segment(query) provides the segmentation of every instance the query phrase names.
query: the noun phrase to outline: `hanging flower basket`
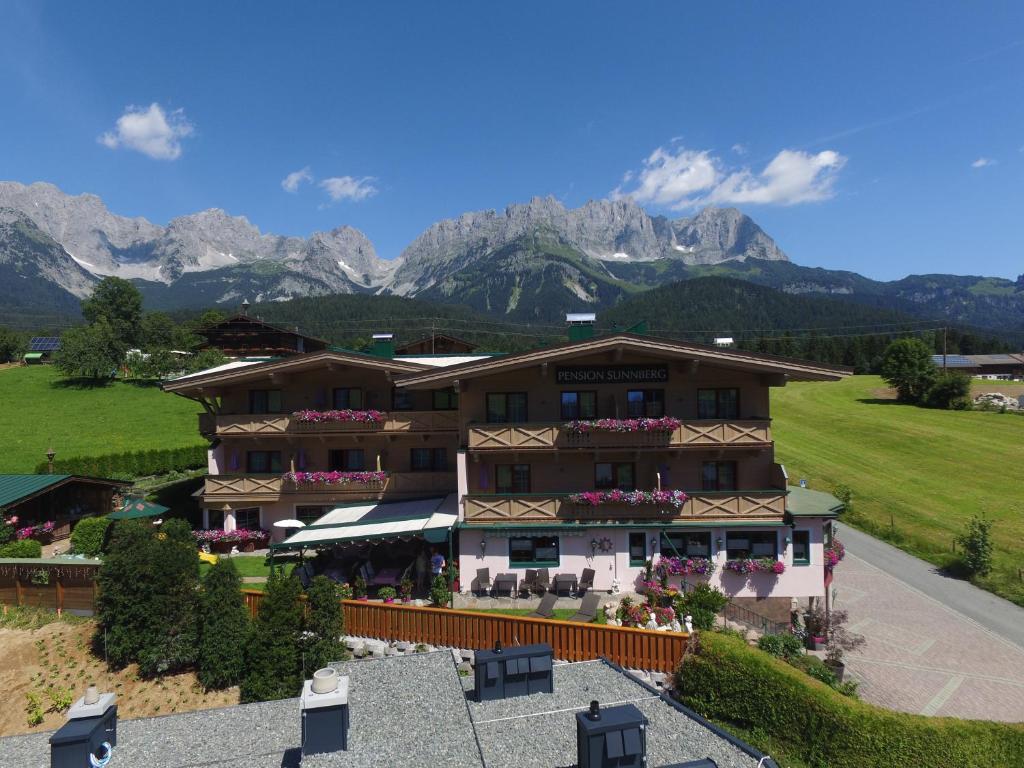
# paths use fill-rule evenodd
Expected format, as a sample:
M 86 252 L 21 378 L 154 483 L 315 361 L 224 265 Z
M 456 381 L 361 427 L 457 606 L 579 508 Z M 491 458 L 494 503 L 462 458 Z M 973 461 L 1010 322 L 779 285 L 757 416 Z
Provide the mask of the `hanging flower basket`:
M 599 431 L 624 433 L 647 432 L 671 432 L 680 427 L 683 422 L 673 417 L 661 417 L 659 418 L 603 419 L 591 420 L 574 420 L 564 424 L 564 429 L 570 433 L 581 434 Z
M 348 471 L 308 472 L 299 471 L 286 473 L 283 477 L 285 481 L 295 484 L 342 485 L 376 485 L 383 484 L 387 477 L 387 473 L 383 471 Z
M 765 557 L 767 558 L 744 558 L 731 560 L 727 560 L 724 566 L 724 570 L 743 575 L 747 575 L 757 573 L 768 573 L 776 575 L 782 574 L 785 570 L 785 564 L 777 559 Z
M 844 544 L 836 538 L 833 538 L 832 542 L 829 547 L 824 549 L 824 564 L 827 571 L 832 571 L 836 565 L 844 559 L 846 553 Z
M 680 490 L 623 491 L 619 490 L 593 491 L 569 494 L 568 499 L 570 503 L 586 506 L 596 507 L 608 504 L 625 504 L 631 506 L 649 505 L 670 506 L 675 509 L 680 509 L 688 498 L 686 493 Z
M 368 424 L 374 425 L 383 423 L 385 419 L 385 414 L 377 410 L 361 410 L 342 409 L 338 410 L 302 410 L 292 413 L 292 417 L 296 422 L 304 424 L 315 424 L 335 422 L 344 422 Z

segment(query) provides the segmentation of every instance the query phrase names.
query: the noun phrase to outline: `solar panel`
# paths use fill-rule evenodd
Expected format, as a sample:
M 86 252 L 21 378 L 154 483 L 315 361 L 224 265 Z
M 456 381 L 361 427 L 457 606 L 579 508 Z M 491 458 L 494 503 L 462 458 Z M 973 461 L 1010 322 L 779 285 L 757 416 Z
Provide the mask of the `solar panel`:
M 30 341 L 29 347 L 31 351 L 39 352 L 54 351 L 60 349 L 60 341 L 59 337 L 33 337 Z

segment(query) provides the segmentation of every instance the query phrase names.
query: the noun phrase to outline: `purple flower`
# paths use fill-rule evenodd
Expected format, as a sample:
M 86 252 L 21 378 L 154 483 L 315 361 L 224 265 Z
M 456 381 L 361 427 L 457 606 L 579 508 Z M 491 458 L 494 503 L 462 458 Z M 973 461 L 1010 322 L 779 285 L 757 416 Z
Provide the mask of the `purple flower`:
M 362 410 L 343 409 L 339 410 L 301 410 L 293 413 L 292 417 L 299 423 L 352 422 L 374 424 L 382 423 L 385 419 L 385 414 L 377 410 Z

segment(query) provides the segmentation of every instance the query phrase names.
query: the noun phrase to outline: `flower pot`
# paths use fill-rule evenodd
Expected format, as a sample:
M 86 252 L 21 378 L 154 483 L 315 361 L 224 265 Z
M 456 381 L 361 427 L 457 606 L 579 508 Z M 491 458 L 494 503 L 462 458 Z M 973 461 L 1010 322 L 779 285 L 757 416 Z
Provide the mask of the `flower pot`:
M 841 662 L 833 662 L 826 659 L 824 663 L 836 676 L 837 681 L 841 682 L 844 680 L 845 668 L 845 664 Z
M 395 600 L 394 598 L 385 598 L 384 603 L 388 604 L 392 604 L 396 601 Z
M 461 591 L 460 588 L 460 582 L 459 578 L 455 578 L 453 582 L 453 592 L 457 593 Z
M 215 541 L 210 544 L 211 551 L 215 553 L 224 554 L 228 553 L 232 550 L 233 542 L 227 541 Z
M 410 597 L 403 597 L 402 599 L 402 603 L 407 604 L 408 604 L 412 602 L 412 598 Z
M 360 601 L 364 601 L 364 602 L 368 600 L 368 597 L 364 595 L 365 596 L 360 596 L 357 598 L 356 599 Z
M 242 552 L 251 552 L 255 551 L 256 547 L 255 541 L 251 540 L 246 540 L 248 541 L 241 542 L 238 549 Z
M 810 650 L 823 650 L 826 644 L 826 637 L 813 636 L 809 635 L 807 638 L 807 648 Z

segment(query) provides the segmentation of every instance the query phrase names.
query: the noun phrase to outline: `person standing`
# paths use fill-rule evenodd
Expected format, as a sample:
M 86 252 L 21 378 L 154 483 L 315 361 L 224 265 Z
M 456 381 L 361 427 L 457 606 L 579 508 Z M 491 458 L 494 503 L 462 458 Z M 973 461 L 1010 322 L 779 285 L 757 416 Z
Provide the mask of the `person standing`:
M 431 558 L 431 566 L 432 576 L 435 577 L 442 574 L 445 566 L 445 559 L 439 550 L 435 549 L 432 557 Z

